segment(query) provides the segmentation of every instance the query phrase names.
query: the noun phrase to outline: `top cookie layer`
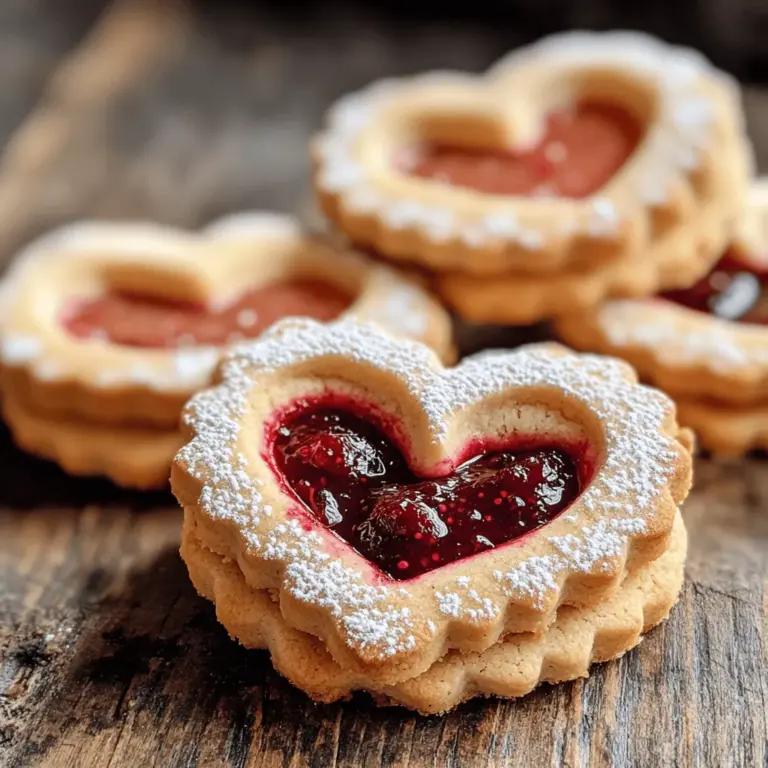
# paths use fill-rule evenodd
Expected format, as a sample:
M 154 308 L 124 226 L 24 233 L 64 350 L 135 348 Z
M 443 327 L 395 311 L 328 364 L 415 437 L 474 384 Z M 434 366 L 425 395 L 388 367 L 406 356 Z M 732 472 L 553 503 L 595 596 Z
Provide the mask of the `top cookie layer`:
M 422 262 L 436 269 L 474 272 L 537 271 L 588 264 L 639 253 L 653 241 L 659 229 L 686 221 L 713 192 L 712 166 L 726 143 L 745 142 L 737 86 L 698 54 L 636 33 L 572 33 L 552 37 L 507 57 L 481 77 L 440 71 L 398 81 L 383 81 L 341 99 L 328 113 L 327 127 L 315 142 L 316 185 L 323 210 L 351 237 L 390 256 Z M 472 151 L 489 149 L 519 157 L 541 142 L 548 116 L 577 107 L 582 102 L 622 109 L 640 125 L 642 136 L 627 160 L 601 188 L 581 199 L 553 196 L 541 188 L 536 196 L 491 194 L 406 173 L 394 160 L 405 152 L 419 151 L 419 146 L 444 145 Z M 565 162 L 561 141 L 541 148 L 545 163 Z

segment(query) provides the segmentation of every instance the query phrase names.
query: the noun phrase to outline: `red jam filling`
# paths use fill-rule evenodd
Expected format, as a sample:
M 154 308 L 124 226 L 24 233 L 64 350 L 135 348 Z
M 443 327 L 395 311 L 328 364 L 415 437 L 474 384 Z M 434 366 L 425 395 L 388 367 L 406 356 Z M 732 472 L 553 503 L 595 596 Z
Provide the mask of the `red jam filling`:
M 428 480 L 415 475 L 398 449 L 373 424 L 343 409 L 319 407 L 288 417 L 275 433 L 274 457 L 278 470 L 312 515 L 394 579 L 408 579 L 514 540 L 550 522 L 571 504 L 580 492 L 579 468 L 573 456 L 558 446 L 489 452 L 470 459 L 445 476 Z
M 491 195 L 522 195 L 581 198 L 591 195 L 605 185 L 632 154 L 643 135 L 643 127 L 631 113 L 621 107 L 605 103 L 584 101 L 573 109 L 556 112 L 547 117 L 544 139 L 536 147 L 527 152 L 474 149 L 436 144 L 419 145 L 406 153 L 409 159 L 396 163 L 399 169 L 408 174 L 474 190 Z
M 201 304 L 175 301 L 148 295 L 111 291 L 95 299 L 81 302 L 65 311 L 61 323 L 74 337 L 103 339 L 119 345 L 147 348 L 170 348 L 195 345 L 222 345 L 243 339 L 254 338 L 280 318 L 297 315 L 306 316 L 322 321 L 329 321 L 343 312 L 351 302 L 351 298 L 339 289 L 326 283 L 306 280 L 272 284 L 248 290 L 230 305 L 220 309 L 211 309 Z
M 768 324 L 768 270 L 752 267 L 741 259 L 732 249 L 727 251 L 711 272 L 692 287 L 684 290 L 671 291 L 660 294 L 660 298 L 727 320 L 756 324 Z

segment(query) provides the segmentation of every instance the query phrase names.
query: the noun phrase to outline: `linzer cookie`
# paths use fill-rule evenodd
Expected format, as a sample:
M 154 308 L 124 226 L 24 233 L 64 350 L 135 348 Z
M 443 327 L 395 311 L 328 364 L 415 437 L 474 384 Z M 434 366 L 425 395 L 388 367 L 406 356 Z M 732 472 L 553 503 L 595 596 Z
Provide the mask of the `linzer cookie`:
M 670 393 L 678 403 L 681 420 L 696 430 L 703 446 L 722 453 L 740 453 L 751 448 L 768 447 L 768 181 L 755 181 L 735 237 L 720 254 L 721 258 L 708 275 L 684 288 L 644 299 L 607 302 L 594 312 L 564 317 L 555 325 L 559 335 L 577 348 L 612 353 L 628 359 L 645 378 Z
M 212 552 L 185 525 L 181 549 L 194 585 L 203 596 L 215 602 L 217 616 L 230 635 L 249 648 L 268 648 L 275 668 L 292 683 L 318 701 L 329 702 L 348 696 L 354 690 L 368 690 L 379 704 L 400 704 L 429 715 L 448 710 L 464 700 L 477 696 L 521 697 L 543 682 L 557 683 L 589 675 L 590 665 L 617 658 L 639 643 L 643 634 L 664 620 L 677 600 L 682 584 L 687 541 L 685 527 L 677 514 L 668 550 L 655 560 L 628 575 L 613 595 L 594 607 L 578 609 L 561 606 L 553 625 L 544 633 L 509 635 L 486 651 L 463 654 L 453 650 L 416 678 L 391 685 L 378 684 L 360 673 L 353 673 L 339 666 L 318 638 L 289 627 L 267 591 L 250 588 L 236 563 Z
M 287 627 L 318 637 L 340 667 L 378 685 L 398 683 L 423 673 L 450 650 L 483 652 L 508 633 L 547 631 L 560 606 L 591 607 L 615 594 L 622 580 L 666 552 L 677 507 L 687 494 L 691 479 L 690 436 L 678 430 L 671 401 L 661 393 L 638 385 L 630 367 L 617 360 L 571 354 L 554 344 L 467 359 L 456 368 L 446 370 L 428 348 L 350 319 L 323 325 L 309 320 L 283 320 L 258 340 L 232 349 L 220 368 L 221 384 L 196 395 L 185 410 L 186 440 L 172 467 L 172 488 L 185 510 L 188 534 L 220 557 L 236 563 L 250 589 L 272 591 Z
M 692 253 L 702 263 L 696 226 L 705 209 L 717 241 L 732 225 L 745 192 L 750 155 L 743 129 L 737 86 L 698 54 L 636 33 L 572 33 L 553 37 L 508 56 L 483 76 L 444 72 L 381 82 L 342 98 L 328 113 L 326 128 L 313 145 L 316 190 L 322 210 L 353 240 L 386 256 L 416 262 L 438 271 L 486 276 L 492 281 L 497 274 L 583 272 L 629 258 L 637 262 L 669 231 L 684 227 L 688 239 L 681 252 L 666 253 L 667 267 L 679 264 L 688 269 Z M 730 173 L 720 167 L 736 158 Z
M 3 369 L 0 379 L 6 418 L 20 443 L 80 474 L 104 474 L 129 485 L 150 486 L 167 480 L 171 459 L 179 446 L 178 425 L 181 408 L 191 394 L 208 383 L 223 347 L 258 335 L 281 316 L 304 315 L 328 322 L 341 314 L 360 315 L 396 333 L 413 336 L 433 346 L 442 357 L 452 357 L 450 320 L 442 307 L 414 282 L 353 252 L 341 250 L 326 239 L 305 234 L 290 217 L 258 213 L 229 216 L 200 233 L 188 233 L 146 224 L 77 224 L 46 235 L 21 254 L 0 287 L 1 312 L 0 347 Z M 127 454 L 136 456 L 123 473 L 115 469 Z M 144 450 L 154 434 L 157 438 L 153 451 Z

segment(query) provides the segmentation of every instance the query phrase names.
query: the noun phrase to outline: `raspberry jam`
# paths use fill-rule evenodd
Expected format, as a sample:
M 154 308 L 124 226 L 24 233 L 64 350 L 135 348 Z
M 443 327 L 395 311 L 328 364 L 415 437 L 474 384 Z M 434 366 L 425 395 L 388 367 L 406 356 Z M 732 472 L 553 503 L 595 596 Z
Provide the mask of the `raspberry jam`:
M 554 446 L 492 452 L 473 457 L 442 478 L 425 479 L 414 475 L 400 451 L 371 423 L 345 410 L 323 406 L 298 412 L 285 420 L 275 433 L 274 458 L 277 468 L 288 484 L 315 517 L 395 580 L 404 580 L 495 547 L 545 525 L 562 512 L 581 493 L 577 463 L 567 451 Z
M 570 198 L 582 198 L 592 194 L 605 185 L 630 156 L 642 137 L 643 127 L 627 110 L 615 105 L 589 101 L 578 104 L 575 109 L 553 113 L 547 119 L 544 138 L 536 147 L 526 153 L 468 148 L 435 144 L 418 145 L 405 152 L 396 167 L 408 174 L 474 190 L 491 195 L 535 195 Z
M 293 281 L 268 285 L 248 290 L 230 305 L 220 309 L 210 309 L 204 305 L 118 291 L 111 291 L 95 299 L 81 302 L 65 311 L 61 324 L 74 336 L 83 339 L 103 339 L 119 345 L 147 348 L 170 348 L 195 345 L 219 346 L 239 340 L 257 337 L 278 319 L 293 315 L 307 316 L 322 321 L 332 320 L 349 306 L 351 298 L 336 287 L 318 281 Z
M 709 274 L 689 289 L 672 291 L 660 294 L 660 298 L 677 303 L 698 311 L 714 315 L 725 320 L 756 324 L 768 324 L 768 271 L 750 267 L 733 251 L 729 249 Z

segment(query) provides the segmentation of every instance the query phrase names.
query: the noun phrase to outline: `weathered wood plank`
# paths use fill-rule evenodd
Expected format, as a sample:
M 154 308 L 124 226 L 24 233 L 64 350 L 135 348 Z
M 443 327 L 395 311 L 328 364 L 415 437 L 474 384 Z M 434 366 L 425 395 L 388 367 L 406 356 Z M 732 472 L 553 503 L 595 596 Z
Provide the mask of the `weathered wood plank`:
M 0 70 L 3 74 L 3 87 L 0 93 L 0 147 L 4 143 L 37 102 L 50 75 L 65 53 L 76 44 L 90 26 L 103 5 L 103 0 L 74 0 L 65 6 L 56 0 L 5 0 L 0 6 Z
M 83 201 L 92 200 L 94 183 L 101 187 L 107 184 L 112 170 L 104 151 L 112 129 L 106 111 L 122 92 L 137 84 L 165 56 L 172 55 L 183 35 L 186 16 L 175 1 L 157 3 L 152 0 L 115 0 L 78 48 L 60 64 L 48 79 L 39 102 L 10 138 L 0 160 L 0 253 L 8 254 L 44 227 L 75 215 Z

